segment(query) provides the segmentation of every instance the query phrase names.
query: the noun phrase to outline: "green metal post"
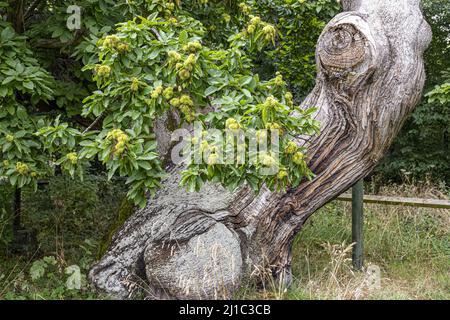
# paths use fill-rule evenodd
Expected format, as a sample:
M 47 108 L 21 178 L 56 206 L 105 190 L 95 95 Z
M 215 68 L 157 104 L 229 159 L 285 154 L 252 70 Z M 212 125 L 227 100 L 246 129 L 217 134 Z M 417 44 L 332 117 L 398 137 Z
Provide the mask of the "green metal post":
M 19 244 L 20 240 L 19 233 L 22 228 L 21 223 L 21 190 L 20 188 L 16 188 L 14 192 L 13 207 L 13 223 L 12 227 L 13 233 L 13 239 L 15 244 Z
M 363 197 L 364 195 L 363 180 L 359 180 L 353 187 L 352 190 L 352 242 L 355 243 L 352 254 L 352 258 L 354 269 L 361 270 L 363 266 Z

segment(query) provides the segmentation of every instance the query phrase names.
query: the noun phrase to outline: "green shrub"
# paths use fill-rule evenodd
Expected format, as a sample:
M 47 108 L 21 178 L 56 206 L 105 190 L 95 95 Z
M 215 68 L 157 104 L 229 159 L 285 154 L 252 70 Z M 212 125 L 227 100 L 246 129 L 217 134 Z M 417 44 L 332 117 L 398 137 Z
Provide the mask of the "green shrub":
M 79 247 L 87 246 L 92 249 L 97 247 L 103 234 L 107 232 L 117 213 L 117 208 L 123 199 L 125 190 L 123 184 L 108 182 L 105 177 L 89 176 L 82 182 L 76 181 L 65 175 L 55 177 L 49 180 L 49 184 L 35 192 L 26 188 L 23 193 L 23 222 L 25 229 L 37 229 L 37 238 L 41 252 L 53 254 L 61 254 L 70 252 L 69 256 L 76 259 L 76 253 L 80 253 Z
M 86 275 L 87 265 L 67 265 L 53 256 L 46 256 L 41 259 L 36 260 L 25 265 L 21 265 L 22 270 L 14 274 L 11 279 L 6 278 L 5 275 L 0 273 L 0 299 L 11 300 L 50 300 L 73 299 L 94 299 L 96 296 L 87 281 Z
M 106 177 L 88 175 L 82 183 L 67 176 L 52 176 L 47 185 L 43 185 L 35 192 L 26 187 L 22 192 L 22 226 L 25 230 L 37 232 L 37 250 L 24 252 L 19 256 L 11 253 L 11 217 L 9 205 L 11 201 L 11 190 L 3 188 L 0 195 L 5 201 L 1 203 L 0 226 L 0 299 L 87 299 L 96 297 L 85 280 L 88 270 L 97 257 L 99 251 L 104 250 L 109 244 L 109 240 L 105 242 L 105 234 L 111 236 L 123 223 L 133 210 L 131 206 L 118 210 L 125 198 L 126 191 L 121 181 L 109 182 Z

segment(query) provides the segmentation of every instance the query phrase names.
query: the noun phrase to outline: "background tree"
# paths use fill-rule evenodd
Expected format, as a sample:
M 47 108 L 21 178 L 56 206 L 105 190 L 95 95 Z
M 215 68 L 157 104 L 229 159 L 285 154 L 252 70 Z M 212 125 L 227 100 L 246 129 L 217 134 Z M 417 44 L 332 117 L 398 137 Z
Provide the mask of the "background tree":
M 446 86 L 442 86 L 440 98 L 424 99 L 408 120 L 391 150 L 377 171 L 383 175 L 385 181 L 402 181 L 405 177 L 410 180 L 424 180 L 428 177 L 434 181 L 442 181 L 448 183 L 450 179 L 450 135 L 449 131 L 450 125 L 450 103 L 442 97 Z M 424 92 L 430 92 L 437 86 L 448 82 L 450 66 L 450 40 L 449 36 L 450 26 L 450 3 L 446 1 L 435 0 L 431 1 L 425 0 L 422 4 L 425 15 L 433 30 L 433 41 L 424 56 L 427 73 L 427 80 Z

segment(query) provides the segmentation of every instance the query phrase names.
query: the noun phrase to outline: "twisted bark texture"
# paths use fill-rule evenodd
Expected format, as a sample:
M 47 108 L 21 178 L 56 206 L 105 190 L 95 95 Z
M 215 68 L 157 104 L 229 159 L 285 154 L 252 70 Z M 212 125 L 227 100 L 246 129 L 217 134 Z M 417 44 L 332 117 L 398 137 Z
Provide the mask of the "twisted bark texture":
M 311 214 L 370 173 L 391 144 L 407 117 L 419 101 L 425 78 L 422 56 L 431 39 L 431 31 L 422 14 L 419 0 L 342 0 L 344 12 L 336 16 L 326 27 L 318 41 L 316 55 L 318 74 L 315 87 L 303 103 L 303 107 L 318 106 L 316 117 L 322 124 L 321 133 L 308 142 L 309 164 L 316 176 L 312 181 L 305 181 L 299 187 L 282 194 L 264 190 L 256 197 L 248 187 L 241 187 L 237 192 L 231 193 L 216 185 L 206 185 L 200 193 L 187 193 L 178 187 L 179 177 L 175 168 L 163 188 L 145 209 L 136 212 L 116 235 L 108 252 L 99 263 L 91 269 L 90 278 L 96 287 L 122 299 L 132 295 L 137 283 L 143 284 L 147 295 L 154 298 L 218 299 L 231 297 L 240 284 L 257 271 L 269 269 L 281 280 L 290 283 L 291 249 L 292 241 Z

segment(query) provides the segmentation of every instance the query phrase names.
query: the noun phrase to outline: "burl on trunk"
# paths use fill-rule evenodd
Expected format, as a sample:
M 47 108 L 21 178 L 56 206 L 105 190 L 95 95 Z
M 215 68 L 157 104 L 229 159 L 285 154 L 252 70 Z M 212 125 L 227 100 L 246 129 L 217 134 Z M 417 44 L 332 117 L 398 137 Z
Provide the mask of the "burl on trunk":
M 422 55 L 431 40 L 431 31 L 422 14 L 419 0 L 342 0 L 344 12 L 336 16 L 326 27 L 318 41 L 316 54 L 317 72 L 316 86 L 303 103 L 304 107 L 318 106 L 316 117 L 322 124 L 321 132 L 308 142 L 310 167 L 317 176 L 311 181 L 305 181 L 297 188 L 281 194 L 264 190 L 257 196 L 246 186 L 231 194 L 218 185 L 206 185 L 200 193 L 188 193 L 178 187 L 179 175 L 175 168 L 163 188 L 145 209 L 136 212 L 115 236 L 109 250 L 99 263 L 91 269 L 90 278 L 97 288 L 120 298 L 131 297 L 138 283 L 144 283 L 148 295 L 155 298 L 194 298 L 206 299 L 229 298 L 254 271 L 269 268 L 280 281 L 290 282 L 291 258 L 290 250 L 293 239 L 313 212 L 369 174 L 391 144 L 405 120 L 420 99 L 425 79 Z

